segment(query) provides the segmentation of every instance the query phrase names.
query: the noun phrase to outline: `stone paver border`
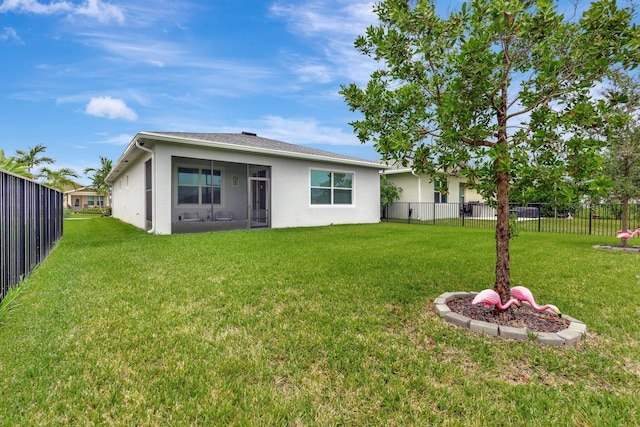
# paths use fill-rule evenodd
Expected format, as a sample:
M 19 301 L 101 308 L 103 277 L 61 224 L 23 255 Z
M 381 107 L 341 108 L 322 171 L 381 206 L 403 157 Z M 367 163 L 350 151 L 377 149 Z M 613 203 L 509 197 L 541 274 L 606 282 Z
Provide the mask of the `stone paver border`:
M 638 252 L 640 252 L 640 246 L 631 246 L 631 245 L 624 247 L 617 245 L 596 245 L 592 247 L 596 249 L 601 249 L 617 251 Z
M 536 333 L 530 332 L 525 328 L 518 328 L 500 325 L 482 321 L 474 320 L 467 317 L 451 311 L 446 303 L 453 299 L 463 297 L 475 296 L 478 292 L 446 292 L 435 299 L 434 303 L 437 311 L 445 320 L 457 326 L 465 328 L 474 332 L 483 333 L 492 336 L 521 341 L 526 341 L 535 337 L 535 341 L 541 344 L 561 346 L 572 346 L 587 336 L 587 326 L 581 321 L 563 314 L 563 318 L 570 320 L 569 327 L 556 333 Z

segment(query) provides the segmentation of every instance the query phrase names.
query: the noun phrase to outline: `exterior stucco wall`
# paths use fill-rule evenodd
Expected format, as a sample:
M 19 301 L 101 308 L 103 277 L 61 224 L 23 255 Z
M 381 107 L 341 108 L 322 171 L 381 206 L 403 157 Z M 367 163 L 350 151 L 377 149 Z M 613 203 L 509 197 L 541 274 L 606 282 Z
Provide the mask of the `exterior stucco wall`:
M 112 215 L 122 221 L 133 225 L 144 230 L 146 225 L 145 216 L 144 177 L 144 162 L 149 159 L 150 155 L 148 152 L 131 163 L 124 172 L 113 182 L 112 191 Z
M 403 173 L 393 173 L 387 174 L 387 180 L 394 185 L 403 189 L 400 196 L 399 202 L 422 202 L 433 203 L 435 190 L 434 183 L 428 176 L 420 175 L 419 177 L 414 175 L 409 172 Z M 466 183 L 465 178 L 454 176 L 447 176 L 449 193 L 447 195 L 447 203 L 460 203 L 460 187 Z M 465 202 L 477 201 L 483 203 L 483 199 L 476 190 L 465 187 Z
M 171 208 L 173 191 L 172 186 L 172 150 L 166 144 L 156 144 L 153 160 L 153 167 L 152 171 L 153 177 L 153 205 L 155 209 L 153 217 L 153 232 L 157 234 L 171 234 L 172 212 Z
M 465 202 L 484 202 L 484 198 L 479 194 L 477 190 L 473 189 L 467 187 L 465 190 Z
M 319 162 L 305 162 L 288 159 L 273 159 L 272 180 L 272 227 L 277 228 L 303 226 L 317 226 L 335 224 L 366 223 L 374 223 L 380 220 L 379 200 L 379 171 L 375 169 L 348 165 L 334 164 Z M 310 198 L 310 173 L 311 169 L 342 173 L 353 173 L 353 192 L 351 205 L 311 205 Z
M 403 202 L 416 202 L 422 199 L 420 192 L 419 178 L 409 173 L 405 174 L 393 174 L 387 175 L 387 181 L 397 187 L 401 188 L 402 190 L 399 194 L 400 197 L 398 201 Z

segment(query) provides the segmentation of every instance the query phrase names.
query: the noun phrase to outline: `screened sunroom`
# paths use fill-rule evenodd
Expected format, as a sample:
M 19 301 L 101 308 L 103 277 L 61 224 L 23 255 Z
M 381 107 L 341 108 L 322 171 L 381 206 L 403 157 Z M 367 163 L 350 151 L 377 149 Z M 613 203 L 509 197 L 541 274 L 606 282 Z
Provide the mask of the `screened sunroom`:
M 271 168 L 268 166 L 179 157 L 172 157 L 172 233 L 178 233 L 270 227 L 270 182 Z

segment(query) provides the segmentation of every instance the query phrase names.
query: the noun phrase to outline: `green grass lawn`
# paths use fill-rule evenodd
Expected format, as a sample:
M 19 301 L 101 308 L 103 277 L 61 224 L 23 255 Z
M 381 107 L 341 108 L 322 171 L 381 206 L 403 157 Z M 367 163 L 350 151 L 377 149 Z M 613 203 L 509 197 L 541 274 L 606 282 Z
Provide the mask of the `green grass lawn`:
M 375 225 L 227 232 L 193 235 L 152 236 L 110 218 L 65 222 L 65 236 L 41 267 L 31 275 L 0 320 L 0 425 L 136 425 L 399 425 L 640 425 L 640 255 L 596 250 L 591 245 L 617 243 L 615 238 L 524 232 L 511 243 L 512 285 L 529 286 L 541 303 L 552 303 L 589 326 L 589 339 L 569 349 L 490 338 L 454 327 L 438 317 L 431 304 L 443 292 L 492 288 L 495 260 L 493 230 L 384 223 Z

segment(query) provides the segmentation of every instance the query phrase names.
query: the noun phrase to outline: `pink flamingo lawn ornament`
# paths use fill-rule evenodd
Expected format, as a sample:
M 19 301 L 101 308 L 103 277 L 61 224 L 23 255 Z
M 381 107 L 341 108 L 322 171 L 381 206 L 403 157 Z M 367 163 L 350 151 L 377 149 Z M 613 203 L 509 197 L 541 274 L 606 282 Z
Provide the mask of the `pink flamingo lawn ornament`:
M 488 308 L 494 305 L 498 307 L 501 310 L 505 310 L 514 304 L 519 304 L 518 299 L 511 299 L 503 306 L 499 295 L 496 291 L 489 289 L 485 289 L 476 295 L 471 304 L 484 304 L 485 307 Z
M 629 238 L 633 238 L 633 236 L 637 234 L 640 236 L 640 228 L 637 228 L 637 229 L 633 231 L 629 229 L 625 232 L 621 231 L 623 230 L 618 230 L 617 233 L 617 238 L 620 238 L 625 240 Z
M 535 301 L 533 295 L 530 290 L 525 287 L 521 286 L 515 286 L 510 289 L 510 294 L 520 302 L 524 301 L 530 304 L 535 310 L 540 311 L 544 311 L 550 309 L 561 318 L 561 312 L 555 305 L 549 304 L 542 306 L 538 306 Z

